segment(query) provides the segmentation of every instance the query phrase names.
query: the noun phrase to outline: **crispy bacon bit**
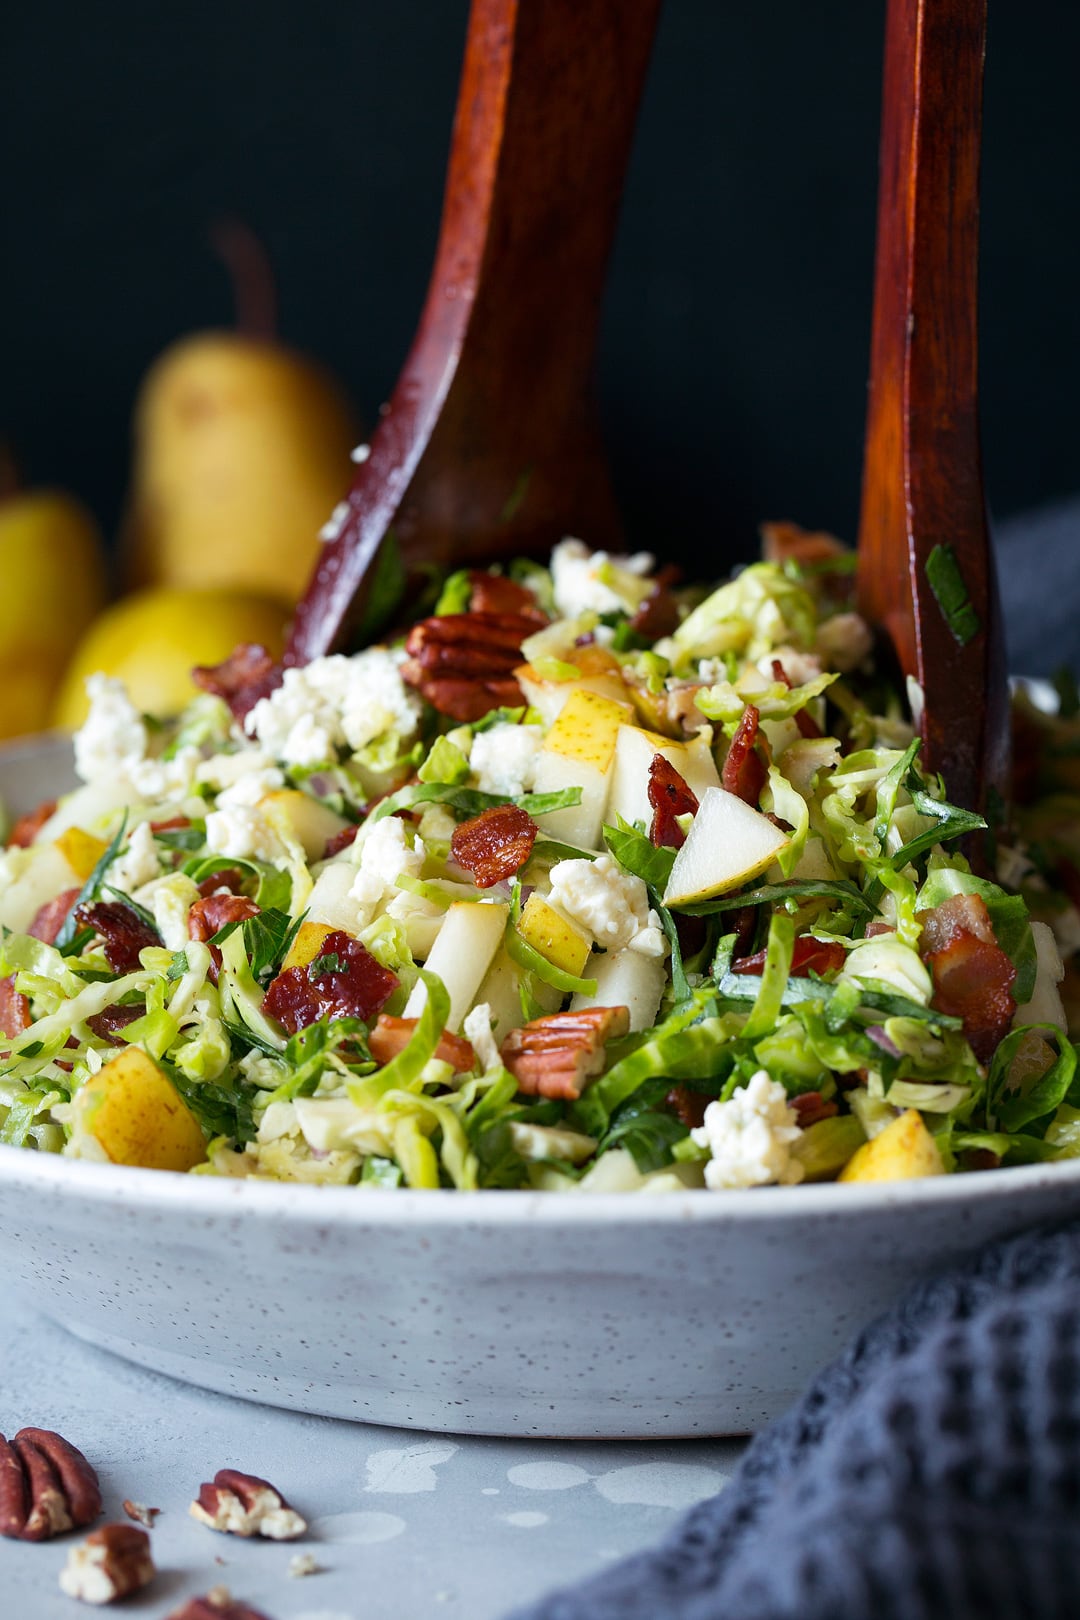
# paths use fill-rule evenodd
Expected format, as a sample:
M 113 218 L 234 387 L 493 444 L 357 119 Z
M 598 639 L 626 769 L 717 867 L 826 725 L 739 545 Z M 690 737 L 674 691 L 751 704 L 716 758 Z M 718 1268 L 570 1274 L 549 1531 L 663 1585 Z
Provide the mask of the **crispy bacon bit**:
M 469 604 L 469 612 L 519 615 L 533 621 L 534 625 L 541 626 L 548 622 L 548 616 L 541 608 L 534 594 L 527 587 L 505 577 L 473 569 L 469 574 L 471 593 Z
M 801 709 L 794 716 L 794 722 L 803 738 L 820 738 L 823 734 L 820 727 L 806 709 Z M 780 659 L 772 659 L 772 670 L 774 679 L 790 691 L 792 687 L 792 683 Z
M 230 922 L 244 921 L 258 914 L 261 908 L 251 899 L 230 892 L 212 894 L 199 900 L 191 906 L 188 916 L 188 932 L 191 939 L 205 943 Z
M 655 578 L 654 588 L 641 604 L 630 620 L 631 630 L 653 641 L 672 634 L 678 626 L 679 620 L 678 606 L 670 588 L 680 579 L 681 571 L 675 565 L 666 565 Z
M 322 972 L 313 977 L 310 970 L 316 963 L 284 969 L 270 984 L 262 1009 L 291 1034 L 325 1016 L 336 1018 L 355 1017 L 370 1024 L 398 985 L 397 976 L 382 966 L 357 939 L 342 931 L 334 931 L 322 943 L 322 958 L 335 956 L 344 964 L 339 971 Z
M 721 776 L 722 787 L 756 808 L 767 777 L 767 769 L 755 746 L 757 740 L 760 718 L 758 709 L 752 704 L 746 707 L 731 741 Z
M 15 989 L 15 974 L 0 978 L 0 1034 L 13 1038 L 25 1031 L 31 1025 L 30 1006 L 27 997 Z
M 234 867 L 225 867 L 206 878 L 198 886 L 199 895 L 204 899 L 225 892 L 237 895 L 241 894 L 243 887 L 249 876 L 242 869 Z
M 539 829 L 534 819 L 516 805 L 495 805 L 457 826 L 451 838 L 451 851 L 454 861 L 473 874 L 478 887 L 485 888 L 510 878 L 524 866 L 529 859 Z
M 821 941 L 808 934 L 799 936 L 794 943 L 791 970 L 792 975 L 805 975 L 812 971 L 820 976 L 842 969 L 846 955 L 843 945 L 835 941 Z M 767 952 L 763 950 L 752 955 L 733 962 L 731 971 L 742 974 L 761 975 L 764 970 Z
M 1009 1028 L 1017 1006 L 1011 990 L 1017 974 L 1013 963 L 997 943 L 987 908 L 980 895 L 958 895 L 929 910 L 916 914 L 921 925 L 920 954 L 932 973 L 934 984 L 933 1004 L 941 1013 L 962 1018 L 965 1033 L 979 1061 L 988 1062 Z
M 101 941 L 103 950 L 110 967 L 116 973 L 132 972 L 140 968 L 139 954 L 142 949 L 152 946 L 160 947 L 162 942 L 157 930 L 149 925 L 131 908 L 119 902 L 98 902 L 77 906 L 75 920 L 79 926 L 92 928 Z
M 191 826 L 190 818 L 183 815 L 177 815 L 170 818 L 150 823 L 151 831 L 156 835 L 167 832 L 182 830 Z
M 407 658 L 401 669 L 403 678 L 440 712 L 465 723 L 479 719 L 493 707 L 519 705 L 525 700 L 512 670 L 520 663 L 521 644 L 536 631 L 536 620 L 519 613 L 471 612 L 431 617 L 413 626 L 405 643 Z
M 87 1019 L 87 1026 L 96 1034 L 117 1047 L 125 1044 L 118 1032 L 145 1015 L 145 1004 L 125 1006 L 114 1005 Z
M 10 846 L 29 847 L 34 841 L 36 835 L 53 814 L 58 802 L 53 799 L 45 801 L 34 810 L 19 817 L 15 822 L 8 842 Z
M 804 1129 L 822 1120 L 835 1116 L 838 1112 L 838 1104 L 833 1100 L 826 1101 L 818 1090 L 791 1097 L 789 1100 L 797 1115 L 797 1124 Z
M 227 659 L 215 666 L 196 666 L 191 673 L 192 682 L 201 689 L 224 699 L 235 718 L 242 721 L 255 703 L 275 689 L 281 679 L 281 670 L 266 647 L 257 644 L 245 643 L 237 646 Z
M 65 921 L 80 893 L 80 889 L 74 887 L 62 892 L 53 899 L 42 906 L 35 915 L 27 931 L 29 935 L 47 944 L 54 944 L 63 927 Z
M 418 1022 L 416 1018 L 398 1017 L 381 1013 L 375 1026 L 371 1031 L 368 1043 L 372 1058 L 380 1065 L 385 1065 L 405 1048 L 415 1031 Z M 475 1053 L 471 1043 L 463 1037 L 444 1030 L 434 1054 L 437 1059 L 451 1064 L 456 1073 L 468 1073 L 475 1065 Z
M 347 848 L 355 841 L 359 828 L 354 824 L 341 829 L 330 837 L 327 841 L 322 856 L 323 860 L 330 860 Z
M 563 1012 L 539 1018 L 508 1034 L 500 1049 L 503 1061 L 517 1081 L 519 1090 L 526 1094 L 576 1101 L 581 1094 L 586 1080 L 603 1069 L 605 1042 L 625 1035 L 629 1028 L 629 1013 L 625 1006 L 592 1008 L 574 1012 Z
M 697 813 L 699 805 L 697 797 L 682 776 L 663 754 L 656 753 L 649 766 L 648 800 L 653 809 L 649 838 L 654 845 L 681 849 L 686 837 L 676 817 Z
M 677 1084 L 665 1095 L 665 1103 L 671 1111 L 688 1129 L 700 1128 L 704 1122 L 705 1111 L 710 1099 L 702 1093 L 696 1092 L 682 1084 Z

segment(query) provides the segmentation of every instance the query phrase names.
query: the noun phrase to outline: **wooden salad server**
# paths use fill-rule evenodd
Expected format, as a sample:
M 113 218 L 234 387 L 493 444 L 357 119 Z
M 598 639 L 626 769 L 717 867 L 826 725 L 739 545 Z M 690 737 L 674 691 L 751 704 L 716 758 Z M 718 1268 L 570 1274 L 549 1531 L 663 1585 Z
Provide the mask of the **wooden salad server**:
M 606 268 L 660 0 L 472 0 L 438 245 L 427 297 L 410 353 L 338 518 L 338 533 L 325 544 L 291 631 L 285 662 L 298 665 L 371 635 L 384 616 L 394 547 L 409 570 L 426 563 L 472 566 L 547 548 L 565 533 L 579 532 L 597 547 L 619 543 L 620 527 L 592 401 L 592 362 Z
M 924 762 L 945 774 L 950 797 L 970 809 L 986 806 L 989 787 L 1005 792 L 1008 763 L 1008 713 L 1003 638 L 983 488 L 977 405 L 977 281 L 980 151 L 987 0 L 889 0 L 887 13 L 871 363 L 857 574 L 860 608 L 892 641 L 903 673 L 918 681 L 924 696 Z

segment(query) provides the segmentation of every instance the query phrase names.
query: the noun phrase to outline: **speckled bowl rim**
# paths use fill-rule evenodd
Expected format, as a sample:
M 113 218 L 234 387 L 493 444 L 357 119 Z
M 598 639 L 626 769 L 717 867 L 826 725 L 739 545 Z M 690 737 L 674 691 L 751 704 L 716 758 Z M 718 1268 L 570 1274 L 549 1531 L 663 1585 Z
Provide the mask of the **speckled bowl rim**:
M 8 1182 L 50 1194 L 177 1211 L 199 1218 L 291 1219 L 302 1225 L 477 1226 L 499 1228 L 538 1220 L 553 1226 L 617 1225 L 632 1228 L 693 1222 L 790 1225 L 812 1215 L 871 1214 L 887 1209 L 943 1209 L 1002 1202 L 1039 1188 L 1061 1186 L 1064 1218 L 1069 1212 L 1065 1195 L 1080 1187 L 1080 1160 L 942 1177 L 861 1185 L 826 1183 L 790 1188 L 715 1191 L 699 1189 L 657 1194 L 610 1193 L 564 1194 L 502 1189 L 475 1192 L 365 1188 L 359 1185 L 329 1187 L 179 1173 L 86 1162 L 0 1145 L 0 1192 Z

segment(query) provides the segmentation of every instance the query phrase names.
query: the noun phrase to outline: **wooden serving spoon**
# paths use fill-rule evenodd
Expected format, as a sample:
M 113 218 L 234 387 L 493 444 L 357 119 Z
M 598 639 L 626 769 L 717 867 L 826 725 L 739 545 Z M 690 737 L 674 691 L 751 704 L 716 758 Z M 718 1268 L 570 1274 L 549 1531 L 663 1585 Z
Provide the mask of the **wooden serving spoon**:
M 968 807 L 983 807 L 990 787 L 1005 792 L 1008 764 L 1008 715 L 1003 640 L 983 488 L 977 405 L 977 287 L 979 176 L 986 0 L 888 0 L 870 382 L 858 555 L 858 593 L 862 612 L 889 634 L 904 674 L 916 678 L 924 694 L 924 761 L 945 774 L 951 798 Z
M 593 407 L 592 362 L 606 267 L 660 0 L 473 0 L 435 265 L 413 347 L 341 512 L 337 535 L 326 543 L 294 622 L 285 662 L 299 665 L 372 633 L 379 564 L 387 562 L 391 534 L 405 563 L 475 565 L 547 548 L 565 533 L 581 531 L 596 546 L 618 544 L 621 531 Z

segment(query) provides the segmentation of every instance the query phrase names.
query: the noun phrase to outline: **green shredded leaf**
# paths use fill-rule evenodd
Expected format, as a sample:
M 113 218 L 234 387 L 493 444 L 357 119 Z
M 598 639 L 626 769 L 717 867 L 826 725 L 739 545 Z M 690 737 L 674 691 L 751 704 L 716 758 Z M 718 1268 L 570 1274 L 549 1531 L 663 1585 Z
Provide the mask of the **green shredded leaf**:
M 938 543 L 926 559 L 925 572 L 933 594 L 954 638 L 960 646 L 966 646 L 980 630 L 981 623 L 971 602 L 954 548 L 946 543 Z

